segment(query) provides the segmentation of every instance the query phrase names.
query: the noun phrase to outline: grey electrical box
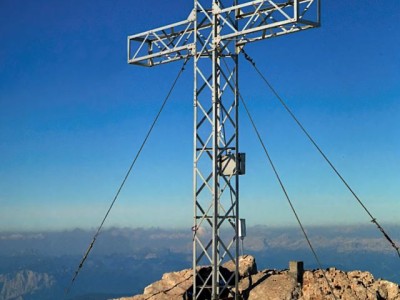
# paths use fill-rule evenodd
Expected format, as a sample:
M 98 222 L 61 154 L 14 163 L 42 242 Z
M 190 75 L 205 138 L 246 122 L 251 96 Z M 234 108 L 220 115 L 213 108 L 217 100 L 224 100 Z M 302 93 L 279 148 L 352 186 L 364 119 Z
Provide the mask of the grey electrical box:
M 239 219 L 238 237 L 242 239 L 243 240 L 246 236 L 246 224 L 245 219 Z
M 238 174 L 240 175 L 244 175 L 246 170 L 245 166 L 246 162 L 246 154 L 244 153 L 238 153 L 238 159 L 239 163 Z
M 240 175 L 244 175 L 245 173 L 245 160 L 246 156 L 245 153 L 238 153 L 237 156 L 237 163 L 235 158 L 235 154 L 230 154 L 222 156 L 220 160 L 220 173 L 226 176 L 236 175 L 236 174 Z

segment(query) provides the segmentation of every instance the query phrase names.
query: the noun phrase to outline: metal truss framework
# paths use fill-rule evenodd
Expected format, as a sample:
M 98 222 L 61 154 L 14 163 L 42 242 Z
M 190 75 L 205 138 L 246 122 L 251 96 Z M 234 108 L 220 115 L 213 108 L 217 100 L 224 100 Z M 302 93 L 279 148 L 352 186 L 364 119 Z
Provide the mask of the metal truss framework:
M 193 269 L 194 275 L 192 299 L 238 299 L 238 291 L 239 221 L 239 177 L 243 172 L 243 156 L 239 152 L 238 67 L 238 56 L 241 50 L 247 43 L 318 27 L 320 23 L 320 0 L 260 0 L 252 1 L 228 0 L 194 0 L 194 8 L 186 20 L 128 37 L 128 63 L 145 66 L 154 66 L 183 59 L 194 58 L 194 183 Z M 229 272 L 221 266 L 230 259 L 235 266 L 235 272 Z M 199 269 L 203 265 L 210 265 L 211 269 Z

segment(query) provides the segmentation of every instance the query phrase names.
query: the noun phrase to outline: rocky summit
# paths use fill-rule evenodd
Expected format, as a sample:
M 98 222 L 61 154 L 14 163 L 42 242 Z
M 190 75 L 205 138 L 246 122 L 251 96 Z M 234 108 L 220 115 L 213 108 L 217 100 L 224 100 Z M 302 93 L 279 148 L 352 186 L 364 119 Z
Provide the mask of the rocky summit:
M 303 262 L 289 262 L 289 270 L 268 270 L 258 271 L 255 259 L 249 255 L 239 257 L 239 274 L 240 278 L 238 290 L 241 299 L 246 300 L 323 300 L 327 299 L 368 300 L 400 300 L 400 288 L 398 284 L 380 279 L 375 280 L 372 274 L 368 272 L 356 271 L 345 272 L 332 268 L 325 270 L 309 270 L 303 271 Z M 191 269 L 164 274 L 160 280 L 146 287 L 141 295 L 120 298 L 117 300 L 187 300 L 192 288 L 193 278 L 193 273 Z M 235 266 L 231 261 L 223 265 L 225 272 L 232 272 Z M 201 267 L 198 272 L 210 272 L 210 267 Z M 227 299 L 231 299 L 228 295 Z

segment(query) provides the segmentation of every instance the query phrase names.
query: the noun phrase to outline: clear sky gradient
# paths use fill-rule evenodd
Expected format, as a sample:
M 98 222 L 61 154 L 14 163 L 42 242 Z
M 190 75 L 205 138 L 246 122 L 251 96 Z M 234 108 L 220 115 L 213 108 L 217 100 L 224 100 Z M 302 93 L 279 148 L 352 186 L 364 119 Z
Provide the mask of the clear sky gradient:
M 163 1 L 44 1 L 0 0 L 0 230 L 45 230 L 98 226 L 161 104 L 181 66 L 180 62 L 149 69 L 128 65 L 126 61 L 126 39 L 129 35 L 185 19 L 194 4 L 189 0 Z M 321 28 L 263 41 L 249 45 L 246 50 L 341 172 L 378 220 L 384 223 L 399 223 L 400 209 L 400 4 L 399 0 L 377 1 L 331 1 L 323 1 L 323 23 Z M 192 136 L 193 120 L 192 61 L 184 73 L 107 222 L 107 226 L 135 226 L 190 227 L 192 222 Z M 241 92 L 249 107 L 296 207 L 305 225 L 356 223 L 368 224 L 369 219 L 268 90 L 252 67 L 242 57 L 240 80 Z M 294 219 L 244 112 L 241 116 L 241 151 L 247 152 L 247 174 L 241 178 L 241 212 L 249 224 L 294 225 Z

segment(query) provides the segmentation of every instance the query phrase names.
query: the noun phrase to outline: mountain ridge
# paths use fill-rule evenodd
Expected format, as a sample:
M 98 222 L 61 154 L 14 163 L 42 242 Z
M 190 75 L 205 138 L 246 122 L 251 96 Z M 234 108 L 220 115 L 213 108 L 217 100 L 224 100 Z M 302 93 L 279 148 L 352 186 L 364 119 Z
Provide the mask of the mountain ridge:
M 0 275 L 0 299 L 9 299 L 22 300 L 23 296 L 33 294 L 42 290 L 50 289 L 55 283 L 55 279 L 53 276 L 46 273 L 41 273 L 35 272 L 31 270 L 22 270 L 12 274 Z

